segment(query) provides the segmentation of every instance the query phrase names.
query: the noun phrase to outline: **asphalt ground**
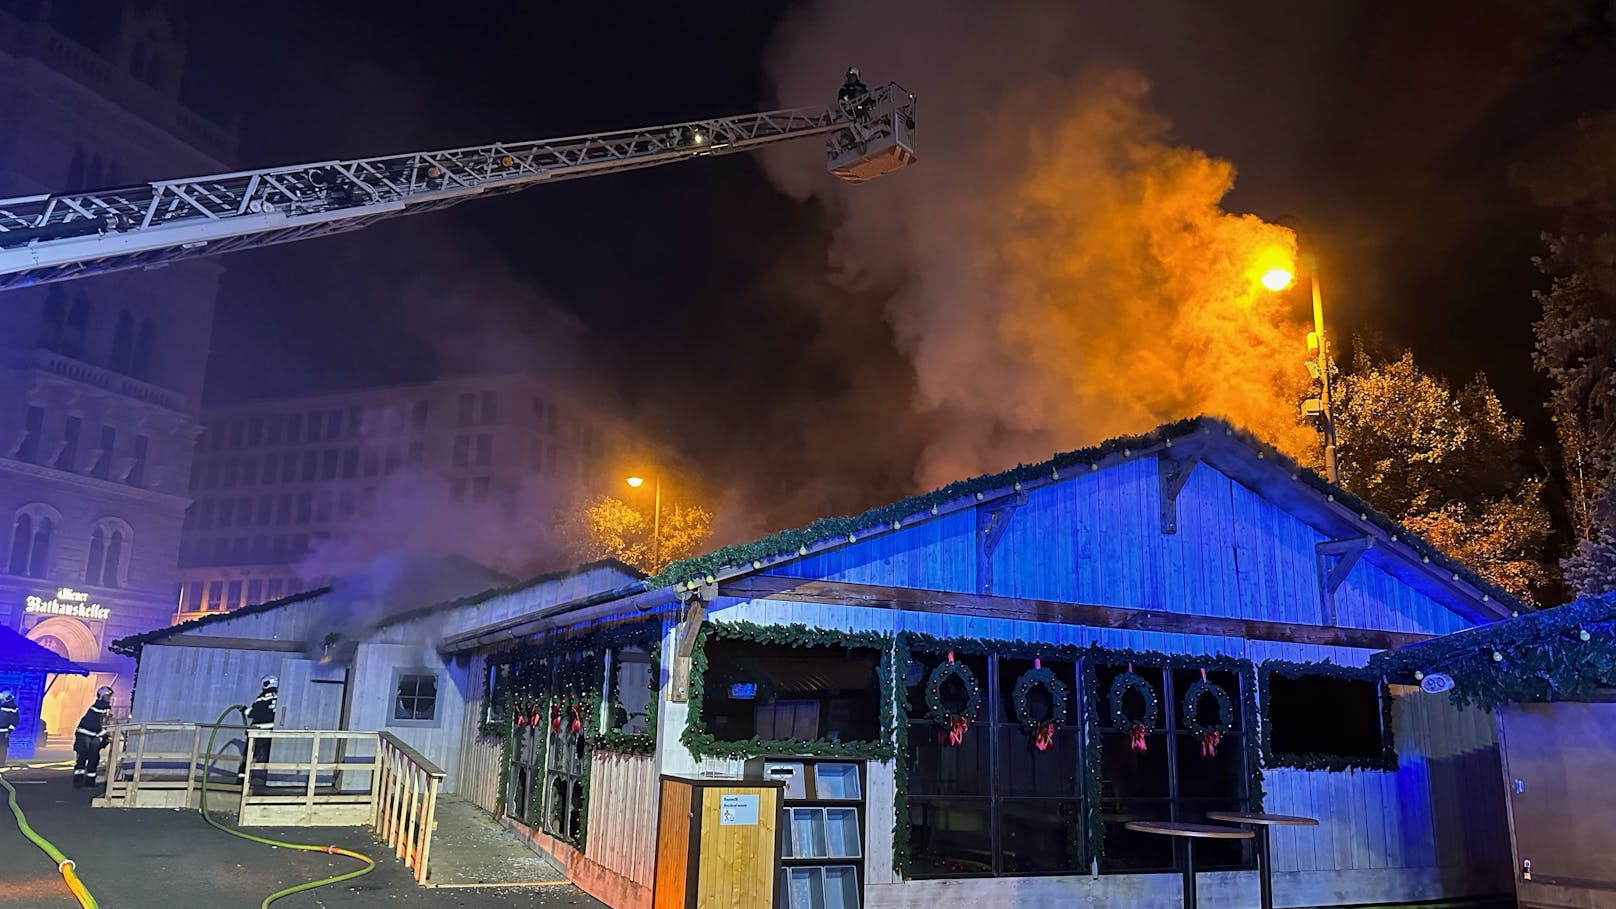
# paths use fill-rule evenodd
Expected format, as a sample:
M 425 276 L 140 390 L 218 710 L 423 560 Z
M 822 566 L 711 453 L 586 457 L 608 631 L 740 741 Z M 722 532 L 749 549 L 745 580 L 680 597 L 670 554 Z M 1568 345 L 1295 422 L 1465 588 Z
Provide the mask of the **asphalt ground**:
M 271 891 L 350 870 L 358 863 L 339 856 L 274 848 L 229 836 L 210 827 L 195 811 L 154 809 L 94 809 L 90 805 L 94 790 L 72 788 L 70 769 L 11 769 L 4 771 L 32 828 L 75 862 L 77 872 L 103 909 L 253 909 Z M 249 833 L 294 842 L 330 844 L 367 854 L 377 861 L 376 869 L 364 877 L 288 897 L 274 904 L 275 909 L 364 909 L 424 907 L 510 907 L 516 909 L 575 907 L 599 909 L 605 905 L 569 885 L 540 887 L 424 888 L 416 884 L 407 868 L 365 828 L 252 828 Z M 0 791 L 0 909 L 78 909 L 52 861 L 19 831 Z

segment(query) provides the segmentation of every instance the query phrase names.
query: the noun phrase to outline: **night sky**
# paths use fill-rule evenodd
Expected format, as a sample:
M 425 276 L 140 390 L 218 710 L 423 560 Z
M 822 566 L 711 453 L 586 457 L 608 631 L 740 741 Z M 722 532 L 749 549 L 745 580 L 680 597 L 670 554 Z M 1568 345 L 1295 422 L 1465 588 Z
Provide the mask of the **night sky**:
M 377 225 L 361 233 L 228 257 L 208 377 L 213 401 L 417 379 L 474 366 L 526 360 L 549 339 L 572 339 L 543 354 L 569 375 L 598 375 L 622 408 L 707 476 L 715 499 L 747 502 L 747 532 L 865 508 L 913 491 L 916 460 L 942 418 L 914 409 L 911 366 L 892 341 L 882 281 L 838 281 L 835 206 L 785 196 L 753 156 L 736 156 L 566 183 Z M 1305 222 L 1322 251 L 1331 318 L 1340 332 L 1372 334 L 1458 381 L 1485 369 L 1511 409 L 1542 431 L 1544 386 L 1530 366 L 1531 291 L 1543 283 L 1530 262 L 1556 215 L 1535 205 L 1509 174 L 1578 117 L 1616 109 L 1616 51 L 1599 2 L 1287 3 L 1234 0 L 1222 3 L 1150 2 L 1073 25 L 1072 51 L 1030 58 L 1124 63 L 1152 81 L 1151 107 L 1172 123 L 1172 139 L 1235 163 L 1240 180 L 1226 207 Z M 640 126 L 828 100 L 848 63 L 859 63 L 874 82 L 897 78 L 920 97 L 922 168 L 928 136 L 949 136 L 944 80 L 882 59 L 823 59 L 823 95 L 776 97 L 777 51 L 821 4 L 747 0 L 716 3 L 462 6 L 431 14 L 372 3 L 292 0 L 250 17 L 228 3 L 177 2 L 188 29 L 188 101 L 219 118 L 239 117 L 243 168 Z M 920 14 L 894 31 L 891 11 L 869 27 L 897 42 L 927 42 L 967 17 Z M 941 66 L 968 81 L 974 62 L 968 39 Z M 1069 4 L 1009 4 L 1028 22 Z M 983 41 L 981 54 L 1002 57 L 1006 48 Z

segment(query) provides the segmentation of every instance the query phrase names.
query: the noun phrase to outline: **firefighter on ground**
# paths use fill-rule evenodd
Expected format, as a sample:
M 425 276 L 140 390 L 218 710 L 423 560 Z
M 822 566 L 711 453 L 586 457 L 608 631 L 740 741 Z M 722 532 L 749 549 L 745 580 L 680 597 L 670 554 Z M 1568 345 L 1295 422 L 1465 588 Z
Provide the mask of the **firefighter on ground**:
M 248 726 L 255 729 L 274 729 L 278 701 L 278 678 L 272 674 L 263 678 L 260 693 L 246 710 L 245 717 Z M 255 742 L 252 757 L 255 764 L 263 764 L 269 761 L 271 741 L 264 737 Z M 237 774 L 238 783 L 245 784 L 246 761 L 245 756 Z M 263 775 L 267 778 L 267 772 Z
M 4 767 L 6 763 L 6 757 L 9 746 L 9 741 L 19 722 L 20 715 L 14 693 L 8 689 L 0 690 L 0 767 Z
M 100 752 L 109 745 L 108 733 L 104 728 L 106 717 L 110 713 L 113 690 L 110 686 L 102 686 L 96 690 L 96 699 L 80 720 L 75 732 L 74 743 L 76 757 L 74 771 L 74 788 L 93 787 L 100 760 Z

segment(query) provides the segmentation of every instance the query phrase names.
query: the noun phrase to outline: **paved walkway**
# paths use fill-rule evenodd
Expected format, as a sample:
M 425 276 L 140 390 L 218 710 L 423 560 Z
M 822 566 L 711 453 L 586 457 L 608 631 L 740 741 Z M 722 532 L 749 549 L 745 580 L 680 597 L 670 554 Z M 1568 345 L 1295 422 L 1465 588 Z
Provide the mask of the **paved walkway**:
M 512 832 L 501 826 L 476 806 L 454 797 L 440 797 L 436 810 L 437 828 L 434 833 L 430 861 L 430 879 L 435 884 L 448 887 L 497 883 L 557 882 L 565 880 L 565 875 L 557 865 L 536 853 Z
M 75 861 L 81 877 L 104 909 L 219 909 L 256 906 L 263 896 L 281 888 L 354 868 L 353 861 L 336 856 L 277 849 L 228 836 L 208 826 L 195 811 L 148 809 L 91 809 L 91 791 L 72 789 L 70 770 L 13 769 L 5 771 L 33 828 Z M 251 832 L 288 841 L 330 843 L 370 855 L 377 861 L 377 869 L 363 878 L 289 897 L 276 903 L 276 909 L 362 909 L 425 907 L 540 909 L 601 909 L 604 905 L 570 885 L 536 887 L 422 888 L 415 884 L 408 870 L 364 828 L 254 828 Z M 77 909 L 51 861 L 19 832 L 8 810 L 0 809 L 0 909 Z

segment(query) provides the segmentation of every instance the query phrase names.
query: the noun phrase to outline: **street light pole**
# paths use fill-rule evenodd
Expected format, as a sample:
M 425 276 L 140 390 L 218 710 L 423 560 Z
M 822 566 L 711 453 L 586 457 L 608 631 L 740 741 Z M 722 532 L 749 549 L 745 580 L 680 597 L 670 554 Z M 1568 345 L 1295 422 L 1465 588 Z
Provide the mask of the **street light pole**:
M 660 569 L 660 507 L 661 493 L 660 472 L 655 479 L 653 523 L 653 566 Z M 1327 456 L 1333 458 L 1333 447 L 1327 450 L 1331 453 Z
M 1321 288 L 1316 258 L 1310 253 L 1305 253 L 1303 259 L 1310 278 L 1314 324 L 1321 389 L 1321 415 L 1324 446 L 1324 460 L 1327 479 L 1333 484 L 1339 483 L 1336 442 L 1327 336 L 1324 324 Z

